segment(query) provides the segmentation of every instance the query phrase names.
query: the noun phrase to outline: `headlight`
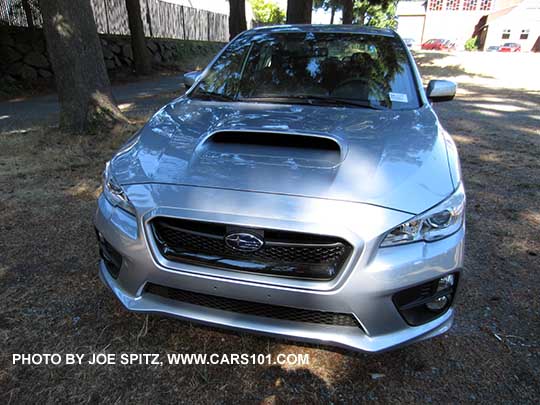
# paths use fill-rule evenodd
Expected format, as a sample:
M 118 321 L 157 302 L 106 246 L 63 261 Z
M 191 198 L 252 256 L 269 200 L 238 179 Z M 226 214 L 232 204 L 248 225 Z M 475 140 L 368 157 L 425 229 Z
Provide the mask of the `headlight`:
M 463 224 L 465 208 L 465 195 L 462 182 L 455 192 L 447 199 L 435 207 L 426 212 L 415 217 L 391 230 L 384 238 L 380 246 L 384 247 L 420 241 L 425 241 L 429 242 L 438 240 L 451 235 L 459 230 Z
M 132 204 L 129 200 L 126 194 L 120 185 L 116 181 L 110 172 L 110 162 L 107 162 L 105 169 L 103 173 L 103 193 L 106 199 L 113 205 L 121 208 L 135 216 L 135 210 Z

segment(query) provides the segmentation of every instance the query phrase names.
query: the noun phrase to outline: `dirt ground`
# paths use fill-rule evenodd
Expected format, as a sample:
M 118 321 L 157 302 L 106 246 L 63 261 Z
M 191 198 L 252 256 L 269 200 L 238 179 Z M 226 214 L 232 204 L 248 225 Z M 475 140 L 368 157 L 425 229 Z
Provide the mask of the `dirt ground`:
M 99 280 L 97 274 L 98 256 L 92 222 L 103 164 L 133 128 L 123 128 L 95 137 L 61 135 L 52 130 L 0 135 L 0 402 L 5 404 L 74 402 L 85 403 L 249 402 L 266 403 L 311 402 L 350 403 L 368 400 L 384 403 L 419 402 L 425 403 L 500 402 L 537 403 L 540 392 L 540 302 L 538 286 L 540 269 L 540 98 L 539 85 L 540 55 L 490 55 L 484 68 L 479 62 L 481 54 L 416 54 L 425 79 L 449 77 L 459 82 L 460 90 L 455 101 L 436 105 L 442 123 L 458 143 L 468 195 L 468 229 L 465 268 L 455 326 L 444 336 L 380 355 L 357 354 L 321 346 L 305 345 L 252 335 L 224 331 L 157 316 L 128 314 Z M 310 365 L 210 366 L 83 365 L 35 366 L 12 365 L 13 353 L 100 353 L 239 353 L 260 354 L 296 353 L 310 355 Z M 516 78 L 529 69 L 529 76 Z

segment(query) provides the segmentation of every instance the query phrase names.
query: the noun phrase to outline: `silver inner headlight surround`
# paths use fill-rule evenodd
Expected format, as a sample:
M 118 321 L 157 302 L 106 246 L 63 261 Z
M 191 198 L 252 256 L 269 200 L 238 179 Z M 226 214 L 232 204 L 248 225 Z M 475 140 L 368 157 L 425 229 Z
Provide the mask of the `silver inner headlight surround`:
M 438 205 L 430 210 L 419 215 L 396 227 L 386 234 L 380 246 L 385 247 L 421 241 L 431 242 L 442 239 L 451 235 L 458 231 L 463 224 L 465 212 L 465 203 L 466 199 L 462 182 L 454 193 L 448 198 Z
M 135 215 L 135 210 L 133 206 L 122 187 L 120 186 L 114 178 L 111 173 L 110 166 L 110 162 L 107 162 L 103 174 L 103 194 L 108 201 L 113 205 L 123 209 L 133 215 Z

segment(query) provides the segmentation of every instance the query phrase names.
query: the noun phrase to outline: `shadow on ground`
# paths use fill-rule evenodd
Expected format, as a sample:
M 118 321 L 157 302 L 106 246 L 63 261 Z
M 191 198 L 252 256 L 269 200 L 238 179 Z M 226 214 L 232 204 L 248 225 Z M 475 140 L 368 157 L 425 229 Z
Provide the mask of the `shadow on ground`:
M 113 87 L 114 96 L 121 110 L 130 118 L 149 115 L 153 113 L 166 103 L 184 93 L 183 79 L 180 75 L 157 77 L 151 80 L 119 85 Z M 0 102 L 0 133 L 10 134 L 23 133 L 33 130 L 38 130 L 48 127 L 53 128 L 57 125 L 59 114 L 58 98 L 56 94 L 27 98 L 18 98 Z
M 486 78 L 493 78 L 493 76 L 468 71 L 465 67 L 459 64 L 449 65 L 444 63 L 445 59 L 451 61 L 453 54 L 451 53 L 437 52 L 414 52 L 413 54 L 417 64 L 421 67 L 421 71 L 424 76 L 436 76 L 443 79 L 461 76 L 479 77 Z

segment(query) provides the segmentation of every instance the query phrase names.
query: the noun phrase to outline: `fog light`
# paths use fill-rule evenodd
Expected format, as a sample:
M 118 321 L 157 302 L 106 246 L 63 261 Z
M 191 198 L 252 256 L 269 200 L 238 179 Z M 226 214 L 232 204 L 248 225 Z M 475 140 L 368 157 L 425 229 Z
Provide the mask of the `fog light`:
M 443 309 L 448 304 L 449 300 L 447 296 L 441 296 L 443 297 L 439 297 L 432 301 L 426 304 L 426 306 L 429 310 L 437 312 Z
M 426 283 L 400 291 L 393 296 L 393 300 L 397 308 L 407 323 L 414 326 L 423 324 L 432 320 L 446 312 L 452 303 L 457 285 L 459 273 L 453 273 Z
M 447 306 L 450 301 L 451 296 L 452 292 L 452 288 L 454 285 L 454 275 L 451 274 L 446 276 L 439 279 L 437 283 L 437 287 L 435 295 L 440 295 L 431 302 L 426 303 L 426 307 L 430 310 L 436 312 L 443 310 Z M 441 292 L 446 292 L 447 294 L 440 296 Z

